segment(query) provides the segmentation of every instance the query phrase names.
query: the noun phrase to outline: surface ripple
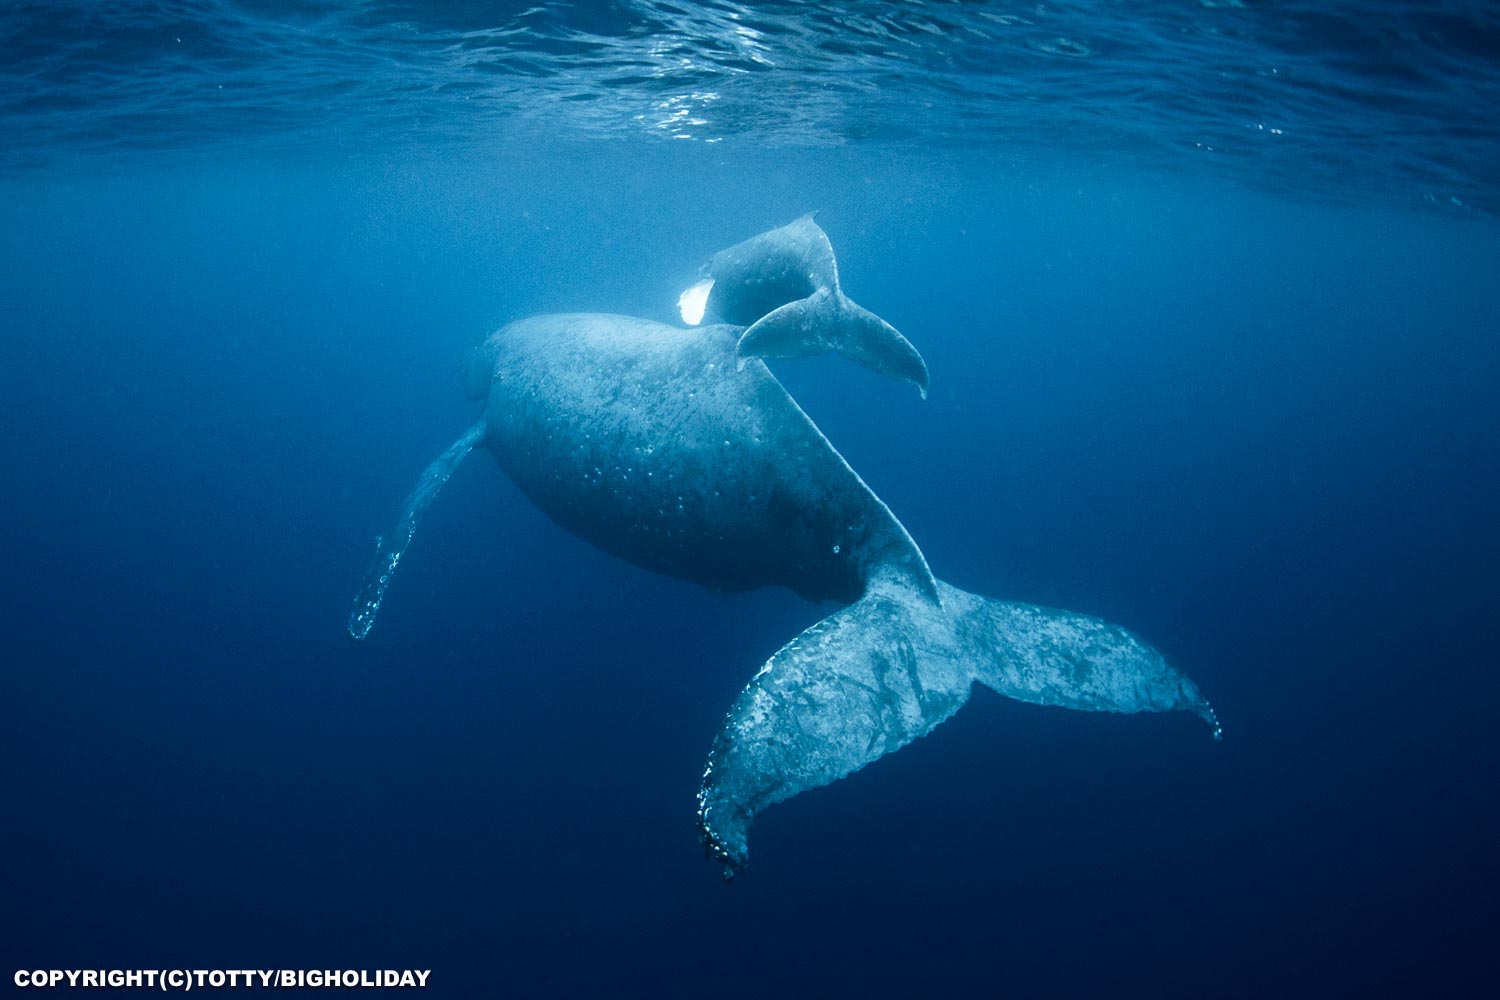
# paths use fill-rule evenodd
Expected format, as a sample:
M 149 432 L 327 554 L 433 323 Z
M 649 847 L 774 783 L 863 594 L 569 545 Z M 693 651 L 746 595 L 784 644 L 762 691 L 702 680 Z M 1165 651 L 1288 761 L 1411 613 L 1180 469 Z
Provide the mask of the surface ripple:
M 1334 3 L 1201 0 L 1196 3 L 731 2 L 479 3 L 170 0 L 118 4 L 13 2 L 0 9 L 0 110 L 7 131 L 0 166 L 13 171 L 107 151 L 195 151 L 226 145 L 376 150 L 418 144 L 431 150 L 540 137 L 646 137 L 705 143 L 742 140 L 764 146 L 862 144 L 1025 160 L 1058 153 L 1169 168 L 1201 164 L 1267 186 L 1343 199 L 1410 198 L 1493 213 L 1500 208 L 1500 10 L 1488 3 Z

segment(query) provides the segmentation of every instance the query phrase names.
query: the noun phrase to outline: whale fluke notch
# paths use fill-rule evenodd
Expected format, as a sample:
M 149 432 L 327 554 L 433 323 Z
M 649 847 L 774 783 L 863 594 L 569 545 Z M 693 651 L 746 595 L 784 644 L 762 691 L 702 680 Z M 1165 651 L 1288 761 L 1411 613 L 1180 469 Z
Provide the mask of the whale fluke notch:
M 421 518 L 458 466 L 486 435 L 486 424 L 482 420 L 471 427 L 424 470 L 416 486 L 405 502 L 394 527 L 378 540 L 376 555 L 366 572 L 347 626 L 348 634 L 357 641 L 366 638 L 377 616 L 386 591 Z
M 864 597 L 804 631 L 774 655 L 736 700 L 711 750 L 698 797 L 698 826 L 708 858 L 723 864 L 728 879 L 748 863 L 748 831 L 757 813 L 800 792 L 832 783 L 927 734 L 965 705 L 975 681 L 1019 701 L 1076 709 L 1127 713 L 1182 710 L 1195 712 L 1209 724 L 1216 740 L 1221 734 L 1217 718 L 1194 684 L 1169 666 L 1161 654 L 1123 628 L 1082 614 L 984 598 L 940 582 L 941 605 L 891 574 L 874 580 Z
M 708 310 L 730 323 L 746 327 L 737 346 L 739 357 L 785 358 L 808 357 L 833 352 L 887 376 L 914 383 L 925 399 L 930 381 L 921 353 L 892 326 L 850 299 L 841 289 L 836 258 L 826 233 L 815 223 L 815 212 L 716 253 L 702 269 L 703 279 L 682 294 L 678 304 L 685 321 L 694 326 Z

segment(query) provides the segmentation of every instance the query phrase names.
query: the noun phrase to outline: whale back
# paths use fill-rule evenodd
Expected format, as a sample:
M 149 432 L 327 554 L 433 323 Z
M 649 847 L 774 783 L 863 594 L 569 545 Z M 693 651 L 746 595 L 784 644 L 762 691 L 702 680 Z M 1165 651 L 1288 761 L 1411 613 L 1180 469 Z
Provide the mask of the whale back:
M 639 566 L 725 592 L 781 584 L 812 600 L 855 601 L 875 571 L 898 573 L 935 597 L 937 588 L 923 556 L 899 521 L 849 466 L 760 360 L 737 358 L 738 326 L 712 326 L 686 330 L 625 316 L 574 314 L 532 317 L 503 327 L 476 350 L 469 382 L 489 381 L 485 443 L 520 489 L 556 523 L 600 547 Z
M 855 303 L 841 290 L 836 259 L 830 241 L 811 214 L 715 253 L 703 267 L 701 280 L 681 294 L 677 303 L 684 321 L 694 326 L 710 311 L 727 322 L 745 327 L 738 344 L 738 356 L 768 358 L 812 357 L 834 351 L 883 375 L 912 382 L 926 398 L 929 382 L 927 367 L 917 349 L 889 323 Z
M 839 285 L 836 258 L 827 236 L 814 220 L 815 213 L 810 213 L 791 223 L 758 235 L 714 254 L 702 270 L 715 279 L 708 297 L 708 307 L 723 320 L 747 327 L 786 303 L 805 298 L 823 287 L 837 292 Z

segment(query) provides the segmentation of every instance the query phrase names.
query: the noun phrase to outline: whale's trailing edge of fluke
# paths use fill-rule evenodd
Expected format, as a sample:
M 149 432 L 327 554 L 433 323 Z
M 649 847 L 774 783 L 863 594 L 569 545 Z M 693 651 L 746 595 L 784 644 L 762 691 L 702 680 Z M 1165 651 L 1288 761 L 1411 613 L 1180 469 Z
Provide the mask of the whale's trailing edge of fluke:
M 821 288 L 806 297 L 783 305 L 761 318 L 742 334 L 738 344 L 739 357 L 788 358 L 811 356 L 835 351 L 846 358 L 889 377 L 913 382 L 925 400 L 929 383 L 927 368 L 918 351 L 889 323 L 855 303 L 836 289 Z
M 746 327 L 737 346 L 740 357 L 795 358 L 833 352 L 890 377 L 914 383 L 925 399 L 929 383 L 928 370 L 919 352 L 894 327 L 851 300 L 841 289 L 836 259 L 827 236 L 810 214 L 716 253 L 704 266 L 702 279 L 681 294 L 678 305 L 683 319 L 691 326 L 701 322 L 706 312 L 713 312 L 727 322 Z
M 1216 740 L 1222 737 L 1218 719 L 1193 682 L 1174 670 L 1157 651 L 1120 626 L 1077 613 L 985 598 L 939 582 L 941 605 L 893 575 L 873 580 L 866 596 L 815 624 L 778 651 L 737 698 L 713 746 L 698 796 L 699 831 L 708 857 L 723 864 L 728 879 L 748 863 L 748 831 L 757 813 L 800 792 L 827 785 L 924 736 L 963 707 L 975 682 L 1018 701 L 1087 711 L 1138 712 L 1192 711 L 1208 723 Z

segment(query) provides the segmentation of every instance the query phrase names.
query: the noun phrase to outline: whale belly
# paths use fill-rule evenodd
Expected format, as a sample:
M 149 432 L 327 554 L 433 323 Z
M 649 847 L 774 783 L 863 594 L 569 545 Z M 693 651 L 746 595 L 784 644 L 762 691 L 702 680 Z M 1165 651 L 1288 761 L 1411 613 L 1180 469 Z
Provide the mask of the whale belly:
M 566 529 L 639 566 L 725 592 L 781 584 L 813 600 L 853 601 L 862 593 L 870 568 L 914 546 L 891 514 L 857 477 L 761 362 L 753 359 L 740 368 L 734 349 L 739 328 L 723 326 L 684 330 L 632 317 L 580 314 L 535 317 L 506 326 L 481 346 L 475 362 L 490 373 L 486 443 L 504 470 L 543 512 Z

